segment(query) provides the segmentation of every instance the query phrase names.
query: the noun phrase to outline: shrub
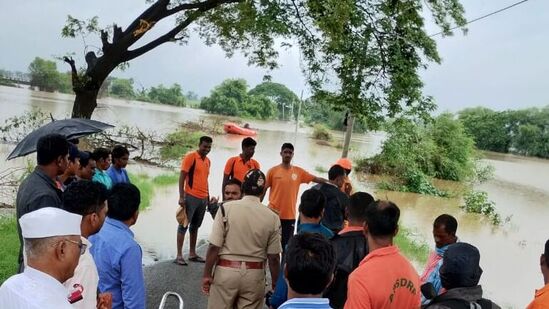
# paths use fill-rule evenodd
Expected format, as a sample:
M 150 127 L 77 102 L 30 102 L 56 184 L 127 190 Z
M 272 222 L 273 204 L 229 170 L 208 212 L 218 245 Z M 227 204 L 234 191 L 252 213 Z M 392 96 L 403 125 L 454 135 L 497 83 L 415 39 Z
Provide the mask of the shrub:
M 399 119 L 386 126 L 388 137 L 384 142 L 380 153 L 370 158 L 361 159 L 356 162 L 357 169 L 374 174 L 386 174 L 397 177 L 394 186 L 386 183 L 382 184 L 383 188 L 388 189 L 413 192 L 441 196 L 448 196 L 447 192 L 440 191 L 432 185 L 431 178 L 437 178 L 455 181 L 468 181 L 477 178 L 487 178 L 490 174 L 489 168 L 481 168 L 477 163 L 479 159 L 475 150 L 473 140 L 465 132 L 461 123 L 450 114 L 443 114 L 434 119 L 432 123 L 416 123 L 412 121 Z
M 321 124 L 316 124 L 315 126 L 314 124 L 312 136 L 315 139 L 326 141 L 331 141 L 333 138 L 332 134 L 326 126 Z
M 468 212 L 480 214 L 486 216 L 494 225 L 498 225 L 502 223 L 501 217 L 496 211 L 494 202 L 488 199 L 488 194 L 483 191 L 476 191 L 472 190 L 464 195 L 464 204 L 460 207 Z
M 160 155 L 163 160 L 177 160 L 181 158 L 189 151 L 193 149 L 198 147 L 199 138 L 205 134 L 202 132 L 194 132 L 190 133 L 184 130 L 181 130 L 174 132 L 167 135 L 164 140 L 165 144 L 161 147 L 160 151 Z

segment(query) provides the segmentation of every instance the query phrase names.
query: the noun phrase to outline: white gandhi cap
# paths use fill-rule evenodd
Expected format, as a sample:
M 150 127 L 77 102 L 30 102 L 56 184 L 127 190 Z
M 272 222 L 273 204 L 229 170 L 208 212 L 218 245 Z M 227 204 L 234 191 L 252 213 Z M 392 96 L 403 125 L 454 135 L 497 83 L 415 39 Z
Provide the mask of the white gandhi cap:
M 59 208 L 49 207 L 45 207 L 31 212 L 24 215 L 19 219 L 23 238 L 42 238 L 58 236 L 77 235 L 81 235 L 81 231 L 80 228 L 82 216 L 68 212 Z

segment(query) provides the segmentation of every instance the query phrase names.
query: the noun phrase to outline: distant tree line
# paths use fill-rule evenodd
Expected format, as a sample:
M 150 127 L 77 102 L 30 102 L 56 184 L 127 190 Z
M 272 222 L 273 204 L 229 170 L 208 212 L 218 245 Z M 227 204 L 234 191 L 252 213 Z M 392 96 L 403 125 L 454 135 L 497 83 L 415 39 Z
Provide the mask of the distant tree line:
M 109 96 L 119 98 L 128 99 L 179 106 L 185 106 L 190 101 L 198 101 L 198 95 L 190 90 L 185 95 L 182 88 L 179 84 L 175 83 L 171 86 L 167 87 L 161 84 L 157 86 L 147 89 L 143 88 L 139 90 L 135 88 L 133 79 L 126 79 L 113 77 L 109 77 L 102 85 L 99 92 L 99 97 Z M 28 68 L 28 73 L 16 72 L 12 72 L 5 70 L 0 70 L 0 84 L 11 86 L 15 84 L 9 81 L 12 79 L 26 79 L 30 77 L 30 86 L 37 88 L 41 91 L 67 93 L 74 93 L 72 88 L 71 79 L 72 77 L 70 72 L 59 72 L 55 61 L 44 59 L 37 56 L 30 64 Z
M 534 156 L 544 158 L 549 158 L 549 106 L 542 108 L 532 108 L 517 110 L 496 111 L 486 108 L 480 107 L 464 109 L 458 113 L 460 119 L 467 133 L 474 138 L 476 146 L 479 149 L 504 153 L 511 153 L 528 156 Z

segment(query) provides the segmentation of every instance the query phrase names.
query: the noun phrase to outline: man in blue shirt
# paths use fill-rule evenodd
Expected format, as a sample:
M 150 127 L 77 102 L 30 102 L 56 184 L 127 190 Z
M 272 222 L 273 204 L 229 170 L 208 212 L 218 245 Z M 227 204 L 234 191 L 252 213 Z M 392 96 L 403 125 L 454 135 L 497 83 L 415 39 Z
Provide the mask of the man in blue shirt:
M 311 233 L 316 233 L 321 235 L 330 240 L 334 235 L 332 231 L 321 224 L 322 217 L 326 203 L 325 195 L 321 191 L 314 189 L 309 189 L 302 193 L 299 208 L 299 221 L 300 223 L 297 230 L 298 234 Z M 279 308 L 280 305 L 287 300 L 288 287 L 283 274 L 284 258 L 282 264 L 281 273 L 278 278 L 275 290 L 269 301 L 271 308 Z
M 106 172 L 110 177 L 112 181 L 113 185 L 119 183 L 130 183 L 125 167 L 127 166 L 129 158 L 129 152 L 126 147 L 120 145 L 116 145 L 112 150 L 111 155 L 112 159 L 112 163 Z
M 110 167 L 111 161 L 111 154 L 110 150 L 103 148 L 96 148 L 92 154 L 92 158 L 96 161 L 96 169 L 92 179 L 92 181 L 98 182 L 104 184 L 108 191 L 112 189 L 113 184 L 112 180 L 106 171 Z
M 145 308 L 146 304 L 145 287 L 142 266 L 142 249 L 134 239 L 134 233 L 128 228 L 136 223 L 139 214 L 140 194 L 138 188 L 131 184 L 122 184 L 114 185 L 108 200 L 108 212 L 104 225 L 98 233 L 89 238 L 92 244 L 91 251 L 96 263 L 99 275 L 99 289 L 101 293 L 108 292 L 112 293 L 113 303 L 112 309 L 120 308 L 125 309 Z
M 304 233 L 306 234 L 297 235 L 290 239 L 286 252 L 286 261 L 284 272 L 289 287 L 288 294 L 288 300 L 279 307 L 279 309 L 293 309 L 306 308 L 331 309 L 328 298 L 321 298 L 323 292 L 333 279 L 336 262 L 336 256 L 334 248 L 326 238 L 316 233 Z

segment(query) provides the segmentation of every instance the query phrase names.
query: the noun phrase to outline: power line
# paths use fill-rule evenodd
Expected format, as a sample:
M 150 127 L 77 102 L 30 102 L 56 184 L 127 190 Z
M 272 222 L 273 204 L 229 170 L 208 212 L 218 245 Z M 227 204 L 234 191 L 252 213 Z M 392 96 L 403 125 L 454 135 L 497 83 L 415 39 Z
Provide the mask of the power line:
M 464 26 L 483 19 L 499 13 L 507 10 L 524 3 L 530 0 L 523 0 L 518 2 L 517 2 L 508 6 L 495 11 L 479 17 L 472 20 L 468 21 L 463 25 Z M 444 33 L 444 31 L 443 31 L 430 35 L 430 37 L 433 37 Z M 449 31 L 462 27 L 462 26 L 456 26 L 448 30 L 451 30 Z

